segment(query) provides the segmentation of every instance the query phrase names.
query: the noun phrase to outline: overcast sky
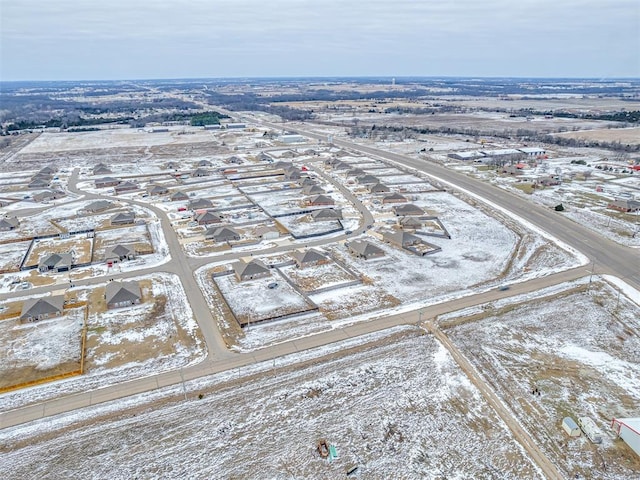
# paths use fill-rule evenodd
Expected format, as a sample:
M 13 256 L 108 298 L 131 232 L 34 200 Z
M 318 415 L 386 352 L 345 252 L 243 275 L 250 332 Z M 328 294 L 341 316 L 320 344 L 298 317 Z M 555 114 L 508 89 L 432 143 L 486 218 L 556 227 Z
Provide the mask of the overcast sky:
M 0 0 L 0 80 L 118 79 L 272 76 L 475 76 L 592 77 L 640 77 L 640 0 L 220 0 Z

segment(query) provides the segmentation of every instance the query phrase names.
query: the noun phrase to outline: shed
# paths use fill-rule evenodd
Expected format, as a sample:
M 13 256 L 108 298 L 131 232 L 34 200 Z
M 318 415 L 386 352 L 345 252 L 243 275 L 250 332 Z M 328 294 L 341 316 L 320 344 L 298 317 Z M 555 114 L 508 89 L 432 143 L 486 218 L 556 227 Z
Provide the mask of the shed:
M 578 437 L 582 434 L 580 428 L 574 420 L 570 417 L 565 417 L 562 422 L 562 427 L 567 434 L 571 437 Z
M 640 457 L 640 417 L 635 418 L 628 418 L 612 419 L 612 426 L 615 430 L 618 437 L 623 439 L 628 446 Z

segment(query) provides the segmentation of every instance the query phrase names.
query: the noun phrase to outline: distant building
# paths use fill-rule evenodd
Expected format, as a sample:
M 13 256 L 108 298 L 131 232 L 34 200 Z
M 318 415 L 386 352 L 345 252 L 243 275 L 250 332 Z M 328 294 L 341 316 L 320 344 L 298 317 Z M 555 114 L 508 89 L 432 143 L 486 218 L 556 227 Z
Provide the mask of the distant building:
M 303 268 L 327 263 L 331 260 L 328 257 L 317 250 L 312 248 L 307 250 L 294 252 L 292 255 L 298 267 L 299 268 Z
M 232 228 L 227 226 L 221 226 L 217 227 L 212 227 L 208 229 L 205 233 L 205 240 L 212 240 L 218 243 L 237 241 L 241 240 L 241 236 L 239 232 Z
M 376 176 L 370 175 L 366 174 L 368 175 L 364 175 L 356 177 L 356 182 L 361 185 L 375 185 L 381 182 L 379 180 Z
M 39 202 L 51 201 L 57 199 L 61 198 L 66 196 L 66 193 L 60 190 L 44 190 L 33 195 L 33 200 Z
M 418 216 L 426 214 L 421 208 L 413 204 L 404 204 L 402 205 L 398 205 L 392 208 L 396 216 Z
M 518 149 L 521 152 L 528 156 L 532 157 L 536 157 L 545 155 L 546 151 L 542 148 L 536 147 L 523 147 Z
M 312 219 L 314 222 L 329 221 L 339 220 L 342 219 L 342 214 L 340 210 L 326 208 L 324 209 L 314 210 L 311 214 Z
M 403 203 L 407 202 L 407 198 L 404 196 L 398 193 L 393 193 L 391 194 L 386 195 L 382 198 L 382 202 L 383 204 L 396 203 Z
M 189 209 L 194 210 L 213 208 L 213 204 L 209 199 L 203 198 L 198 198 L 196 199 L 190 200 L 187 206 Z
M 199 212 L 195 217 L 195 221 L 200 225 L 206 225 L 218 223 L 222 223 L 222 218 L 218 215 L 213 212 L 209 211 Z
M 117 263 L 124 260 L 131 260 L 135 259 L 136 254 L 134 246 L 119 244 L 114 246 L 108 247 L 105 252 L 103 259 L 106 262 Z
M 125 193 L 125 192 L 134 191 L 139 189 L 139 185 L 137 183 L 129 181 L 124 181 L 115 186 L 114 189 L 116 194 Z
M 120 212 L 113 215 L 110 220 L 110 223 L 112 226 L 127 225 L 135 223 L 135 215 L 133 211 L 129 211 L 125 212 Z
M 296 134 L 283 134 L 278 137 L 278 140 L 283 143 L 289 144 L 296 143 L 302 143 L 306 142 L 306 138 L 304 136 Z
M 149 195 L 154 195 L 154 196 L 167 194 L 168 193 L 168 189 L 167 187 L 163 185 L 153 184 L 149 184 L 147 187 L 147 191 Z
M 113 173 L 109 167 L 103 163 L 100 163 L 94 166 L 92 171 L 93 175 L 107 175 Z
M 608 208 L 617 210 L 623 212 L 628 212 L 626 213 L 640 211 L 640 201 L 633 200 L 627 199 L 618 199 L 611 202 L 608 206 Z
M 210 176 L 211 174 L 212 173 L 208 170 L 204 168 L 198 168 L 192 172 L 192 177 L 201 177 Z
M 390 191 L 389 187 L 381 183 L 376 183 L 378 184 L 373 184 L 368 187 L 370 193 L 386 193 Z
M 173 201 L 184 201 L 189 199 L 189 196 L 185 193 L 181 191 L 174 191 L 170 196 L 170 200 Z
M 117 186 L 120 182 L 120 180 L 116 178 L 112 177 L 105 177 L 100 179 L 96 179 L 94 182 L 95 188 L 101 188 L 112 187 Z
M 86 206 L 85 206 L 83 210 L 90 213 L 95 213 L 107 210 L 113 207 L 113 203 L 106 200 L 98 200 L 93 202 Z
M 307 199 L 306 204 L 310 206 L 325 206 L 334 205 L 335 201 L 331 197 L 324 195 L 317 195 Z

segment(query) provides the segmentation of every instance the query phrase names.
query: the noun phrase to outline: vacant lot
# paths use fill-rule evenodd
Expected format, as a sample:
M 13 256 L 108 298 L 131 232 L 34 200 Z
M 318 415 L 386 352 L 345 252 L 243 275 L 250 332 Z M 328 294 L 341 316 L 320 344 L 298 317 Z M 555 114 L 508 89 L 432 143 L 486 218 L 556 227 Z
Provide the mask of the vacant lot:
M 567 477 L 613 479 L 636 478 L 640 469 L 640 459 L 621 440 L 616 440 L 608 427 L 612 417 L 636 416 L 640 408 L 640 308 L 607 284 L 599 282 L 590 285 L 585 282 L 565 287 L 564 291 L 545 298 L 519 304 L 500 304 L 486 310 L 476 310 L 473 316 L 451 315 L 441 322 L 452 326 L 444 329 L 498 393 L 545 452 Z M 605 433 L 603 443 L 595 447 L 584 437 L 570 439 L 561 428 L 562 417 L 569 416 L 575 417 L 584 415 L 591 416 Z M 531 394 L 537 388 L 541 394 Z
M 619 142 L 623 144 L 640 144 L 640 127 L 636 127 L 634 128 L 625 128 L 603 129 L 586 130 L 571 132 L 559 133 L 558 136 L 594 141 L 613 142 Z
M 235 478 L 344 478 L 347 467 L 358 466 L 357 478 L 404 478 L 409 479 L 442 478 L 454 472 L 460 478 L 537 479 L 541 476 L 507 429 L 441 346 L 419 329 L 407 327 L 336 345 L 324 357 L 321 350 L 294 358 L 303 365 L 287 366 L 288 358 L 278 360 L 273 373 L 269 370 L 236 380 L 229 374 L 198 382 L 197 390 L 189 392 L 190 400 L 173 403 L 144 404 L 132 411 L 70 425 L 63 433 L 49 422 L 42 430 L 10 429 L 0 433 L 4 472 L 12 478 L 36 476 L 43 479 L 72 475 L 83 478 Z M 340 458 L 331 463 L 316 453 L 316 443 L 323 438 L 336 447 Z M 41 459 L 55 451 L 55 461 L 45 462 Z M 83 445 L 83 455 L 78 455 L 77 444 Z

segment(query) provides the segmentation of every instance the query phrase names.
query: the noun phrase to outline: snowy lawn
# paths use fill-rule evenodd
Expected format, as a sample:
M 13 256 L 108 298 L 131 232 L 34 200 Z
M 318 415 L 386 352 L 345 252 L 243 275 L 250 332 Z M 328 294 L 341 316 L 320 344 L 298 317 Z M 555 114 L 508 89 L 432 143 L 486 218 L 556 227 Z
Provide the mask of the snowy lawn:
M 279 359 L 274 363 L 247 370 L 254 376 L 235 378 L 235 371 L 188 383 L 190 401 L 179 400 L 179 389 L 166 389 L 165 397 L 155 401 L 147 396 L 90 410 L 83 416 L 66 416 L 57 421 L 38 422 L 38 428 L 18 427 L 0 432 L 4 471 L 10 478 L 134 478 L 333 478 L 344 478 L 347 468 L 358 466 L 356 478 L 400 478 L 413 479 L 440 478 L 455 471 L 458 478 L 538 479 L 543 478 L 504 425 L 442 347 L 419 329 L 406 327 L 337 344 L 336 348 L 320 349 Z M 330 463 L 317 455 L 316 443 L 323 438 L 336 448 L 340 458 Z M 306 360 L 304 366 L 291 365 L 290 360 Z M 79 443 L 83 454 L 78 456 Z
M 294 266 L 288 266 L 280 269 L 283 274 L 289 278 L 300 288 L 307 293 L 326 288 L 339 288 L 340 285 L 360 280 L 347 271 L 335 262 L 301 268 Z
M 609 426 L 612 417 L 636 416 L 640 408 L 640 307 L 607 283 L 597 281 L 589 287 L 588 280 L 565 286 L 565 290 L 550 292 L 549 296 L 519 303 L 503 304 L 447 317 L 442 323 L 450 337 L 498 393 L 547 454 L 567 477 L 614 479 L 635 477 L 640 469 L 640 459 L 620 441 L 615 441 Z M 589 415 L 605 433 L 602 445 L 594 447 L 585 436 L 571 440 L 561 428 L 562 417 L 576 416 Z M 541 395 L 530 393 L 537 387 Z
M 28 241 L 21 242 L 15 242 L 0 244 L 0 270 L 17 270 L 19 267 L 22 260 L 27 252 L 30 242 Z
M 283 279 L 280 275 L 274 273 L 268 277 L 238 282 L 234 275 L 218 277 L 214 279 L 238 321 L 243 325 L 250 323 L 258 322 L 275 317 L 305 312 L 315 308 L 311 304 Z M 277 283 L 277 288 L 268 288 L 271 283 Z

